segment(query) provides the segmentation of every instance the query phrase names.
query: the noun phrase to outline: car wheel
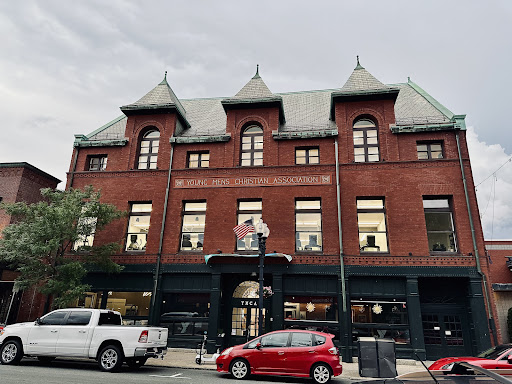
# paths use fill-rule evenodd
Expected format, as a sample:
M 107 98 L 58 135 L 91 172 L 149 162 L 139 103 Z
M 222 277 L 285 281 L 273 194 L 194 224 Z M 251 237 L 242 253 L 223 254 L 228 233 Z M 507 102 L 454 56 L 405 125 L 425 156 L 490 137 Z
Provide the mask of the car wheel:
M 133 369 L 137 369 L 141 367 L 146 363 L 147 359 L 148 358 L 142 357 L 144 358 L 137 358 L 139 359 L 133 358 L 127 359 L 127 361 L 126 362 L 129 367 Z
M 196 358 L 195 360 L 196 364 L 200 365 L 201 363 L 201 359 L 200 358 Z
M 237 379 L 244 379 L 248 377 L 250 373 L 250 368 L 248 363 L 244 360 L 238 359 L 233 362 L 230 367 L 230 371 L 231 375 Z
M 9 340 L 3 344 L 0 353 L 0 363 L 8 365 L 14 365 L 18 364 L 23 356 L 23 352 L 21 343 L 17 340 Z
M 108 345 L 102 349 L 98 356 L 98 363 L 101 370 L 107 372 L 114 372 L 120 369 L 123 362 L 123 358 L 121 350 L 117 346 L 113 345 Z
M 316 383 L 320 384 L 324 384 L 329 382 L 332 376 L 330 367 L 327 365 L 323 363 L 319 363 L 319 364 L 314 365 L 311 371 L 311 376 Z
M 55 357 L 42 356 L 38 356 L 38 360 L 43 364 L 50 364 L 54 359 L 55 361 Z

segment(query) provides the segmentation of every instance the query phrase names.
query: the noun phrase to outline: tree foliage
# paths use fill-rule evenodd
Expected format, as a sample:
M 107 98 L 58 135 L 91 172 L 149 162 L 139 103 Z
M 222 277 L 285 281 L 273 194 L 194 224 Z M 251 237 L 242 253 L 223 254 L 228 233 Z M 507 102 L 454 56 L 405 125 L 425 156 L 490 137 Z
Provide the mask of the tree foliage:
M 122 267 L 112 261 L 110 257 L 120 249 L 120 243 L 114 243 L 81 247 L 75 255 L 69 256 L 75 242 L 81 242 L 89 236 L 125 214 L 113 205 L 100 202 L 100 191 L 94 191 L 93 186 L 87 186 L 83 190 L 75 189 L 64 191 L 56 191 L 49 188 L 41 189 L 42 201 L 31 204 L 21 202 L 9 204 L 1 202 L 0 206 L 12 219 L 12 223 L 4 229 L 0 243 L 0 260 L 21 274 L 16 281 L 16 286 L 23 290 L 36 285 L 43 294 L 53 298 L 54 307 L 64 307 L 70 304 L 91 288 L 82 282 L 89 268 L 98 268 L 111 273 L 120 272 Z

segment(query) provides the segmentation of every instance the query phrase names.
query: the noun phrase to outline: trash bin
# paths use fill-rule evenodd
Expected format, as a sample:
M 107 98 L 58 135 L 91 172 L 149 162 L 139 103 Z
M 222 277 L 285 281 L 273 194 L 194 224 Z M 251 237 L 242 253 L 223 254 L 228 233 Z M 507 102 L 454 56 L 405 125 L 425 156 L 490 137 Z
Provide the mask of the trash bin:
M 358 361 L 359 375 L 362 377 L 379 377 L 378 372 L 378 363 L 377 352 L 376 339 L 373 337 L 358 337 Z
M 360 337 L 358 340 L 358 362 L 359 374 L 361 377 L 392 378 L 397 376 L 396 367 L 396 363 L 395 344 L 393 339 L 377 339 L 373 337 Z
M 395 343 L 393 339 L 377 339 L 377 352 L 379 373 L 378 377 L 383 378 L 393 378 L 397 376 L 396 365 L 396 356 Z

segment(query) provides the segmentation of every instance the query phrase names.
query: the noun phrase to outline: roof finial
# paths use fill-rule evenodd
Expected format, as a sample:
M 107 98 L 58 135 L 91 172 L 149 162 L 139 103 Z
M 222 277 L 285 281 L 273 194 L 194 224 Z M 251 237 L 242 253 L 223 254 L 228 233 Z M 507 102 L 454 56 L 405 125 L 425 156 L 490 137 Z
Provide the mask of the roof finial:
M 256 73 L 253 77 L 253 79 L 258 78 L 260 78 L 259 71 L 259 64 L 257 64 L 257 68 Z
M 410 76 L 408 76 L 407 79 L 408 79 L 408 83 L 410 83 L 411 79 L 410 81 Z
M 166 81 L 167 72 L 166 70 L 165 73 L 164 78 Z
M 357 54 L 356 58 L 357 56 L 357 66 L 356 64 L 355 70 L 359 69 L 363 69 L 365 68 L 361 66 L 359 61 L 359 57 Z

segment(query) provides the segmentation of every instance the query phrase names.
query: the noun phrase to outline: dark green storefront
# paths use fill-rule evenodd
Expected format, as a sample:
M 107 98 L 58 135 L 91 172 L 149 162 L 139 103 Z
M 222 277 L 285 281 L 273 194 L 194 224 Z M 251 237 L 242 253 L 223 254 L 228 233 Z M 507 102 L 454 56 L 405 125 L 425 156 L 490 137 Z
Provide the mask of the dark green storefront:
M 471 355 L 490 346 L 490 340 L 480 278 L 473 268 L 353 266 L 346 266 L 347 306 L 344 312 L 338 266 L 296 265 L 283 261 L 265 265 L 264 285 L 272 287 L 273 295 L 264 299 L 265 320 L 263 332 L 289 328 L 310 329 L 333 333 L 346 361 L 357 355 L 357 338 L 361 336 L 391 337 L 396 340 L 398 358 L 413 358 L 415 353 L 430 360 L 447 355 Z M 128 265 L 120 275 L 110 276 L 98 273 L 88 275 L 93 292 L 103 292 L 95 306 L 105 308 L 113 304 L 107 304 L 136 293 L 146 297 L 144 303 L 155 302 L 154 306 L 145 311 L 142 302 L 135 305 L 126 304 L 126 318 L 133 323 L 150 323 L 169 327 L 169 346 L 176 347 L 193 348 L 199 343 L 204 333 L 208 333 L 208 349 L 214 351 L 217 345 L 227 346 L 242 343 L 257 335 L 257 301 L 254 296 L 257 266 L 256 261 L 244 264 L 220 263 L 205 265 L 163 265 L 156 297 L 149 301 L 155 280 L 153 266 Z

